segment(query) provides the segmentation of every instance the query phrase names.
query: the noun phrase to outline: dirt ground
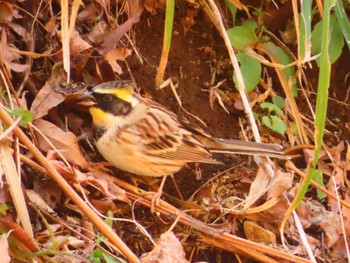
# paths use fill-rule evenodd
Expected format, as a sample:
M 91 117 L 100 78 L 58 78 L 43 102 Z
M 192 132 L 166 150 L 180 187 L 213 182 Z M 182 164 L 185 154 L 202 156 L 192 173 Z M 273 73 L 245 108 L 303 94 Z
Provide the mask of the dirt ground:
M 72 59 L 75 66 L 72 75 L 73 82 L 82 82 L 93 85 L 102 82 L 117 79 L 131 79 L 137 84 L 140 94 L 153 99 L 165 107 L 199 125 L 214 137 L 238 139 L 253 138 L 243 110 L 238 109 L 239 97 L 232 80 L 233 69 L 224 43 L 218 32 L 204 12 L 185 1 L 176 1 L 175 18 L 170 52 L 165 76 L 178 85 L 175 95 L 169 86 L 157 91 L 155 81 L 162 50 L 165 15 L 164 10 L 143 11 L 138 23 L 135 23 L 127 34 L 129 39 L 123 37 L 117 46 L 134 50 L 124 61 L 118 61 L 122 71 L 121 75 L 116 74 L 98 52 L 98 47 L 92 45 L 86 50 L 94 50 L 89 53 Z M 258 168 L 252 157 L 240 155 L 214 155 L 218 160 L 223 161 L 224 165 L 194 164 L 188 165 L 174 176 L 175 180 L 168 179 L 165 185 L 163 198 L 204 223 L 215 223 L 215 227 L 244 238 L 243 222 L 247 219 L 265 224 L 276 230 L 280 221 L 263 213 L 257 215 L 225 214 L 221 213 L 219 204 L 215 208 L 215 200 L 210 200 L 209 204 L 203 202 L 204 196 L 212 197 L 211 189 L 215 189 L 217 195 L 222 199 L 229 196 L 235 197 L 234 202 L 245 199 L 256 176 Z M 348 75 L 350 71 L 349 51 L 345 45 L 341 57 L 332 67 L 331 86 L 329 90 L 330 97 L 327 118 L 327 129 L 324 142 L 329 147 L 333 147 L 350 138 L 350 93 Z M 27 92 L 24 97 L 29 107 L 35 104 L 36 96 L 54 73 L 53 65 L 62 60 L 61 43 L 55 33 L 39 28 L 34 34 L 36 42 L 36 52 L 42 53 L 49 47 L 58 52 L 49 57 L 35 59 L 25 88 Z M 90 163 L 104 160 L 83 137 L 92 133 L 91 117 L 68 103 L 64 103 L 52 108 L 42 118 L 56 124 L 63 129 L 67 127 L 80 138 L 79 143 L 84 156 Z M 240 262 L 233 254 L 203 242 L 197 232 L 189 227 L 178 224 L 174 231 L 192 262 Z M 112 205 L 116 216 L 127 219 L 135 217 L 155 239 L 168 230 L 174 219 L 152 214 L 147 207 L 137 204 L 133 208 L 125 202 L 113 200 Z M 261 23 L 278 38 L 285 29 L 293 14 L 290 3 L 280 5 L 278 10 L 272 5 L 265 3 L 266 14 L 259 17 Z M 114 225 L 117 233 L 138 256 L 153 249 L 153 245 L 132 222 L 119 222 Z M 309 110 L 308 100 L 315 109 L 318 75 L 318 69 L 315 63 L 311 62 L 305 72 L 309 86 L 304 90 L 299 90 L 299 95 L 296 99 L 299 110 L 309 120 L 313 120 L 313 113 Z M 154 182 L 159 183 L 157 178 L 143 181 L 138 177 L 112 168 L 113 175 L 148 191 Z M 260 121 L 258 125 L 263 141 L 280 144 L 287 150 L 291 145 L 287 138 L 270 131 Z M 28 168 L 24 168 L 25 174 L 29 174 L 24 181 L 25 187 L 36 189 L 36 185 L 43 187 L 43 181 L 48 179 Z M 55 209 L 63 219 L 69 215 L 79 217 L 78 212 L 69 208 L 61 196 L 55 205 Z M 271 78 L 274 92 L 285 98 L 274 69 L 264 68 L 264 75 Z M 220 105 L 217 100 L 211 105 L 210 89 L 224 79 L 223 84 L 218 87 L 228 113 Z M 53 17 L 60 12 L 58 1 L 52 1 L 52 10 L 45 9 L 41 22 L 47 26 L 53 12 Z M 77 23 L 77 28 L 84 41 L 95 26 L 95 16 L 93 22 Z M 96 202 L 105 197 L 92 186 L 87 184 L 91 199 Z M 306 168 L 306 162 L 302 157 L 292 161 L 300 169 Z M 320 238 L 322 232 L 316 227 L 308 232 L 315 238 Z M 14 73 L 13 82 L 19 86 L 23 79 L 23 75 Z M 191 199 L 184 206 L 183 201 L 176 200 L 179 196 L 174 183 L 178 186 L 185 201 Z M 260 1 L 241 1 L 251 6 L 260 7 Z M 307 192 L 307 198 L 315 198 L 317 192 L 313 189 Z M 190 202 L 201 206 L 201 211 L 191 210 Z M 249 95 L 254 96 L 262 94 L 264 90 L 260 87 Z M 252 109 L 258 115 L 263 113 L 257 103 Z M 246 19 L 244 12 L 239 12 L 237 20 Z M 296 46 L 292 44 L 288 46 L 293 53 L 297 53 Z M 127 16 L 123 14 L 118 20 L 121 24 L 126 20 Z M 313 124 L 305 120 L 312 134 Z M 285 163 L 275 160 L 284 170 Z M 226 8 L 223 12 L 225 18 L 229 17 Z M 8 39 L 17 45 L 21 41 Z M 112 14 L 117 8 L 112 4 Z M 243 262 L 254 262 L 246 258 Z M 294 179 L 295 186 L 300 178 Z M 49 180 L 44 184 L 52 186 Z M 106 15 L 99 19 L 106 20 Z M 227 18 L 226 24 L 231 24 Z

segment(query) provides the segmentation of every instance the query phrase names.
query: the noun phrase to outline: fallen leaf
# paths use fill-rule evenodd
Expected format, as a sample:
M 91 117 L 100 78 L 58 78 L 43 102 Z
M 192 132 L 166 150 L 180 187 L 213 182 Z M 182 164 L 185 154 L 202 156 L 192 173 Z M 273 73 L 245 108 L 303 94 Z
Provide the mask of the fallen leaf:
M 263 228 L 255 223 L 250 221 L 245 221 L 243 225 L 245 235 L 247 239 L 258 243 L 263 243 L 267 245 L 276 245 L 276 234 L 268 230 Z
M 158 243 L 150 253 L 142 255 L 141 260 L 142 263 L 149 263 L 153 262 L 162 263 L 176 263 L 189 262 L 185 258 L 185 253 L 183 248 L 180 242 L 176 237 L 173 232 L 169 232 L 161 235 L 160 240 L 156 243 Z
M 34 125 L 40 130 L 63 156 L 65 158 L 70 162 L 78 165 L 82 168 L 85 169 L 89 167 L 89 164 L 82 155 L 79 148 L 78 143 L 76 136 L 72 133 L 68 131 L 66 132 L 61 129 L 50 122 L 40 119 L 34 121 Z M 54 150 L 42 136 L 36 133 L 40 149 L 45 152 L 49 151 Z
M 123 73 L 121 68 L 117 62 L 118 60 L 121 61 L 125 61 L 126 58 L 131 55 L 131 50 L 127 48 L 123 47 L 118 47 L 108 52 L 104 55 L 104 59 L 109 63 L 113 70 L 115 72 L 120 75 Z
M 9 246 L 7 238 L 3 237 L 1 237 L 0 240 L 0 262 L 4 263 L 8 263 L 11 262 L 11 258 L 9 254 Z
M 9 47 L 7 44 L 7 40 L 6 31 L 2 30 L 1 34 L 0 45 L 0 62 L 4 64 L 9 71 L 12 70 L 16 72 L 22 72 L 26 71 L 29 67 L 25 64 L 20 64 L 16 62 L 21 58 L 21 56 L 13 51 L 18 50 L 14 47 Z
M 8 22 L 12 21 L 13 17 L 13 8 L 11 4 L 4 2 L 0 2 L 0 21 L 4 21 Z
M 87 42 L 81 38 L 78 31 L 73 31 L 73 32 L 70 37 L 70 43 L 69 41 L 70 51 L 70 56 L 73 57 L 85 50 L 92 48 L 92 46 Z M 62 32 L 58 30 L 57 34 L 60 40 L 62 40 Z
M 29 198 L 31 202 L 32 203 L 38 208 L 49 213 L 53 214 L 54 212 L 54 211 L 43 199 L 40 195 L 33 190 L 29 189 L 26 189 L 26 193 Z
M 310 221 L 311 225 L 319 227 L 324 231 L 325 235 L 325 244 L 329 247 L 331 247 L 336 244 L 336 243 L 339 238 L 341 231 L 342 233 L 340 220 L 339 218 L 339 214 L 329 211 L 327 211 L 323 205 L 311 200 L 312 201 L 307 201 L 307 205 L 311 213 Z
M 292 187 L 293 180 L 293 176 L 292 174 L 288 172 L 289 173 L 282 172 L 281 170 L 277 170 L 275 175 L 270 182 L 268 186 L 267 195 L 267 199 L 269 199 L 273 197 L 279 197 L 289 189 Z
M 246 199 L 247 201 L 244 208 L 246 209 L 248 208 L 258 200 L 262 195 L 266 193 L 267 187 L 271 179 L 271 177 L 265 173 L 263 169 L 260 166 L 256 176 L 256 177 L 252 183 L 249 192 L 248 196 Z
M 350 234 L 350 208 L 344 206 L 343 205 L 342 210 L 344 221 L 344 225 L 346 234 L 349 238 Z M 350 196 L 349 194 L 345 194 L 344 202 L 345 202 L 349 204 L 350 202 Z
M 66 98 L 63 94 L 55 91 L 54 87 L 60 85 L 66 81 L 66 75 L 64 71 L 61 63 L 55 65 L 51 77 L 40 90 L 36 96 L 34 100 L 30 109 L 33 115 L 33 120 L 38 119 L 46 115 L 48 111 L 56 106 L 62 102 Z
M 120 25 L 115 29 L 111 31 L 108 33 L 104 33 L 103 42 L 97 49 L 100 55 L 104 55 L 105 54 L 114 48 L 119 41 L 130 29 L 133 25 L 134 24 L 139 22 L 141 14 L 142 14 L 143 10 L 143 6 L 140 1 L 129 1 L 127 2 L 128 6 L 125 9 L 125 11 L 129 17 L 127 21 Z
M 92 3 L 88 5 L 77 15 L 77 22 L 81 22 L 80 23 L 92 18 L 94 18 L 101 13 L 101 6 L 96 4 L 97 3 Z
M 117 200 L 122 201 L 128 203 L 130 203 L 129 199 L 127 198 L 125 190 L 122 189 L 115 184 L 112 176 L 102 172 L 96 171 L 93 172 L 85 173 L 85 178 L 81 176 L 80 176 L 76 179 L 82 179 L 83 178 L 83 180 L 79 181 L 78 182 L 95 186 L 95 188 L 99 189 L 105 196 L 113 200 Z

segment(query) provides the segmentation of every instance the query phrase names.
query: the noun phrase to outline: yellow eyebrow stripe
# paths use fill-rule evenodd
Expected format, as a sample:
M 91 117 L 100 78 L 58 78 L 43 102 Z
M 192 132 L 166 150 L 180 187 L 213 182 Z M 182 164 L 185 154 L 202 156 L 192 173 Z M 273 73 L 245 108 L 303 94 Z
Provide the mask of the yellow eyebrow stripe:
M 113 90 L 115 95 L 120 99 L 125 101 L 127 102 L 131 102 L 132 98 L 132 96 L 133 88 L 131 87 L 127 87 L 123 88 L 120 88 Z
M 113 88 L 113 87 L 106 89 L 100 89 L 96 90 L 96 92 L 100 92 L 102 94 L 110 94 L 114 95 L 118 98 L 122 100 L 130 103 L 132 99 L 133 87 L 129 86 L 125 87 L 117 87 Z

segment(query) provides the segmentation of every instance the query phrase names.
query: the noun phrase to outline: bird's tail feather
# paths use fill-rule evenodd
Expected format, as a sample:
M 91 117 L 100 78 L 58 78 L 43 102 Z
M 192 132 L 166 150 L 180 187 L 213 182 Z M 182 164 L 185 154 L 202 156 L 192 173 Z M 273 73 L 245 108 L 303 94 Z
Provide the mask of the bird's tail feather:
M 265 156 L 277 158 L 282 159 L 290 159 L 290 157 L 283 152 L 283 146 L 276 144 L 270 144 L 253 142 L 245 141 L 230 139 L 208 138 L 205 142 L 206 147 L 213 153 L 222 153 L 235 154 L 256 155 Z

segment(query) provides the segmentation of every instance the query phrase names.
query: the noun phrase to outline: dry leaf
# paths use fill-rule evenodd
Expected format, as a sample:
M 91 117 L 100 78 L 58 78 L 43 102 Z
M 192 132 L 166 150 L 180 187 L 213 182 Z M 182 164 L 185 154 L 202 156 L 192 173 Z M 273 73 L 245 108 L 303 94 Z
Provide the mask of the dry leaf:
M 38 208 L 42 210 L 52 214 L 55 213 L 51 208 L 43 199 L 40 195 L 33 190 L 29 189 L 26 189 L 26 193 L 29 198 L 31 202 L 32 203 Z
M 13 8 L 11 4 L 4 2 L 0 2 L 0 21 L 4 21 L 8 22 L 12 21 L 13 17 Z
M 66 81 L 67 77 L 63 67 L 62 63 L 57 63 L 53 68 L 51 77 L 40 90 L 36 96 L 34 100 L 30 109 L 33 115 L 34 120 L 42 117 L 46 115 L 50 109 L 52 109 L 63 101 L 65 97 L 62 93 L 56 92 L 54 88 L 57 86 L 59 86 Z
M 279 197 L 289 189 L 292 187 L 293 180 L 293 176 L 291 173 L 287 173 L 280 171 L 282 170 L 277 170 L 275 176 L 274 176 L 269 184 L 267 192 L 267 199 L 269 199 L 273 197 Z
M 343 206 L 342 209 L 343 218 L 344 222 L 345 231 L 347 236 L 349 237 L 350 235 L 350 208 Z M 344 201 L 349 204 L 350 202 L 350 196 L 349 194 L 345 194 L 345 196 Z
M 265 245 L 276 245 L 276 235 L 272 232 L 266 229 L 265 229 L 253 222 L 247 221 L 245 221 L 243 226 L 245 235 L 247 239 L 255 242 L 267 244 Z
M 52 109 L 63 101 L 65 97 L 63 94 L 55 92 L 52 88 L 48 82 L 46 82 L 44 86 L 41 88 L 39 92 L 35 98 L 31 107 L 31 111 L 33 115 L 34 120 L 42 117 L 46 115 L 50 109 Z
M 120 75 L 121 74 L 123 73 L 121 68 L 117 62 L 118 60 L 123 61 L 125 61 L 126 58 L 131 55 L 131 50 L 123 47 L 118 47 L 120 48 L 116 48 L 110 51 L 104 55 L 104 59 L 109 63 L 113 70 L 115 72 Z
M 70 43 L 69 41 L 70 51 L 70 56 L 73 57 L 85 50 L 93 47 L 87 42 L 81 38 L 78 31 L 73 31 L 73 32 L 70 37 Z M 62 39 L 62 32 L 58 30 L 57 35 L 61 41 Z
M 79 148 L 77 139 L 75 135 L 70 132 L 66 132 L 60 129 L 60 128 L 49 122 L 41 119 L 39 119 L 34 122 L 34 124 L 48 139 L 65 158 L 70 162 L 78 165 L 82 168 L 85 169 L 89 167 L 89 164 L 82 155 Z M 39 148 L 43 151 L 47 152 L 53 150 L 53 149 L 42 136 L 37 134 L 38 141 L 39 145 Z
M 122 189 L 115 184 L 113 180 L 113 177 L 105 173 L 99 172 L 100 171 L 96 171 L 92 172 L 83 174 L 87 177 L 84 178 L 80 175 L 78 179 L 83 179 L 82 181 L 78 181 L 78 182 L 83 183 L 85 183 L 93 185 L 97 188 L 107 197 L 113 200 L 119 200 L 128 203 L 130 203 L 129 199 L 127 198 L 125 190 Z
M 3 237 L 1 237 L 0 240 L 0 262 L 3 263 L 7 263 L 11 262 L 11 258 L 9 254 L 9 246 L 7 238 Z
M 115 29 L 104 35 L 103 40 L 103 42 L 98 49 L 99 54 L 103 55 L 114 48 L 119 41 L 130 29 L 133 25 L 134 24 L 139 22 L 140 18 L 141 15 L 143 11 L 143 7 L 141 3 L 141 1 L 129 1 L 127 2 L 128 6 L 125 10 L 129 18 L 129 19 Z
M 162 263 L 176 263 L 189 262 L 185 258 L 185 253 L 183 248 L 180 242 L 176 237 L 173 232 L 169 232 L 161 235 L 160 239 L 159 239 L 158 243 L 150 253 L 144 254 L 141 258 L 141 263 L 149 263 L 153 262 Z
M 268 185 L 271 179 L 271 177 L 265 173 L 261 166 L 260 166 L 255 179 L 251 185 L 248 196 L 246 199 L 247 201 L 245 205 L 245 209 L 249 208 L 257 200 L 265 193 Z
M 7 44 L 7 40 L 6 31 L 2 30 L 1 34 L 0 45 L 0 62 L 4 64 L 9 71 L 12 70 L 16 72 L 22 72 L 26 71 L 29 67 L 25 64 L 21 64 L 14 62 L 19 60 L 21 56 L 13 51 L 18 49 L 14 48 L 16 47 L 12 47 L 10 48 Z

